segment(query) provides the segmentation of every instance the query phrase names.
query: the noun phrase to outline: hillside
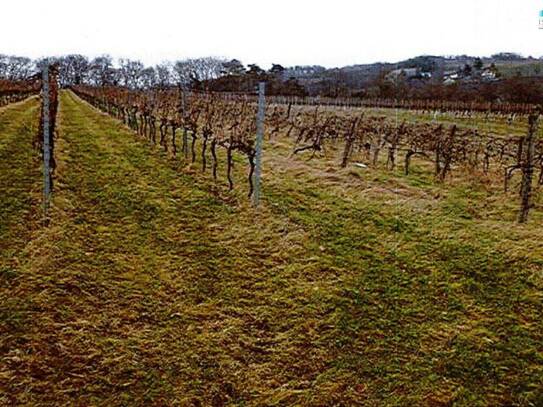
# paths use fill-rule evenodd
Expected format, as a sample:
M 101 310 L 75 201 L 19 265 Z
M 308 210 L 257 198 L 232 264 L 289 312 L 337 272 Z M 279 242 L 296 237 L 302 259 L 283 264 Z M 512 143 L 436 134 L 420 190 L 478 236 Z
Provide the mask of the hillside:
M 498 76 L 503 78 L 518 77 L 543 77 L 543 61 L 530 57 L 525 58 L 515 54 L 501 53 L 491 57 L 459 56 L 436 56 L 424 55 L 393 63 L 382 63 L 360 64 L 337 68 L 327 69 L 316 67 L 309 69 L 302 67 L 287 68 L 285 76 L 294 76 L 311 92 L 321 92 L 327 88 L 329 82 L 340 82 L 352 91 L 360 90 L 369 86 L 392 70 L 399 69 L 417 68 L 424 72 L 428 72 L 432 74 L 434 82 L 446 72 L 461 72 L 467 65 L 475 67 L 479 58 L 483 67 L 496 66 Z

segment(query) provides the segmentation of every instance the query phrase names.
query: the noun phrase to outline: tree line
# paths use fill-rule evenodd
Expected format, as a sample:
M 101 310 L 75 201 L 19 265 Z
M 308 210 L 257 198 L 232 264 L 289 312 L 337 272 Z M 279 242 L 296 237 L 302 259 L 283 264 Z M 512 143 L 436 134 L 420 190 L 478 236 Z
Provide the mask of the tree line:
M 543 79 L 539 77 L 509 77 L 486 83 L 474 80 L 461 81 L 451 85 L 439 80 L 391 80 L 386 76 L 392 68 L 388 65 L 365 70 L 329 69 L 318 67 L 285 67 L 274 63 L 270 69 L 264 70 L 256 64 L 244 65 L 240 60 L 211 57 L 185 59 L 148 66 L 138 60 L 128 59 L 115 60 L 107 55 L 91 58 L 78 54 L 33 60 L 28 57 L 0 55 L 0 80 L 23 80 L 39 71 L 44 63 L 54 63 L 58 65 L 60 87 L 81 85 L 100 86 L 119 86 L 134 90 L 175 87 L 204 91 L 231 92 L 245 93 L 254 91 L 258 82 L 267 81 L 267 95 L 338 97 L 353 97 L 361 99 L 374 99 L 443 100 L 469 102 L 518 103 L 543 104 Z M 482 61 L 477 59 L 473 64 L 475 70 L 481 67 Z M 417 66 L 423 64 L 416 59 Z
M 90 59 L 83 55 L 74 54 L 57 57 L 51 57 L 34 60 L 26 57 L 4 55 L 0 54 L 0 79 L 14 81 L 23 80 L 41 70 L 44 64 L 53 64 L 59 68 L 58 77 L 60 86 L 65 87 L 81 85 L 102 86 L 119 86 L 134 90 L 142 90 L 154 88 L 181 87 L 189 89 L 220 91 L 247 91 L 258 81 L 265 80 L 270 83 L 269 92 L 281 94 L 305 95 L 304 89 L 293 79 L 285 78 L 285 68 L 278 64 L 273 64 L 272 68 L 267 71 L 254 64 L 245 65 L 237 59 L 230 60 L 214 57 L 190 58 L 171 62 L 167 61 L 153 66 L 146 66 L 142 61 L 122 58 L 115 61 L 109 54 Z

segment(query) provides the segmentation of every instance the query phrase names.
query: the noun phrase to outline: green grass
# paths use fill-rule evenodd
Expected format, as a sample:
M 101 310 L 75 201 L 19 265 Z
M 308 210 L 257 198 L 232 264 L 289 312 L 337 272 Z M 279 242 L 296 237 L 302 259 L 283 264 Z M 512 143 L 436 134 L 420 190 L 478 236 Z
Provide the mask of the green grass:
M 522 136 L 526 134 L 528 129 L 527 120 L 526 116 L 518 115 L 509 123 L 508 117 L 500 115 L 487 115 L 484 113 L 475 112 L 469 116 L 461 114 L 456 114 L 452 112 L 440 112 L 435 115 L 432 113 L 406 109 L 376 108 L 354 108 L 345 110 L 349 113 L 364 114 L 369 116 L 386 117 L 392 122 L 399 124 L 404 121 L 408 123 L 426 123 L 430 122 L 436 125 L 441 124 L 448 126 L 457 125 L 461 131 L 478 129 L 479 134 L 501 136 L 505 137 L 510 136 Z M 337 112 L 339 108 L 331 107 L 329 109 Z
M 527 225 L 515 225 L 516 196 L 500 193 L 500 186 L 482 179 L 469 181 L 461 169 L 443 186 L 431 181 L 423 162 L 414 162 L 411 176 L 380 169 L 338 169 L 338 152 L 331 147 L 323 157 L 308 162 L 303 156 L 289 158 L 290 143 L 280 138 L 265 143 L 263 205 L 257 211 L 247 203 L 244 166 L 236 166 L 236 191 L 227 193 L 223 176 L 217 184 L 199 170 L 152 147 L 116 121 L 101 114 L 66 91 L 61 96 L 57 153 L 58 167 L 51 226 L 28 238 L 13 271 L 3 271 L 10 286 L 1 288 L 0 399 L 5 404 L 48 405 L 327 405 L 450 406 L 542 405 L 543 389 L 542 318 L 543 258 L 540 198 Z
M 16 273 L 16 255 L 24 246 L 29 239 L 35 220 L 36 193 L 39 194 L 40 178 L 38 154 L 32 148 L 33 137 L 37 127 L 38 116 L 36 99 L 35 98 L 0 109 L 0 255 L 0 279 L 13 277 Z

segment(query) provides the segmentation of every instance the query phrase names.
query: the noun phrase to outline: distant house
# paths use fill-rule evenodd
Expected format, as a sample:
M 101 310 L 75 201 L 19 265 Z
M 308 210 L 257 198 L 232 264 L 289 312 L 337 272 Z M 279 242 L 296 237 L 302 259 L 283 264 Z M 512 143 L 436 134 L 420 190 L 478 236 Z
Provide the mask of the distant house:
M 432 74 L 429 72 L 424 72 L 420 70 L 422 69 L 416 68 L 401 68 L 390 71 L 386 76 L 386 79 L 395 81 L 401 78 L 409 80 L 414 79 L 426 79 L 431 78 Z
M 495 70 L 489 67 L 482 70 L 481 75 L 482 80 L 485 81 L 493 81 L 497 79 L 497 75 Z
M 445 71 L 444 74 L 444 78 L 449 78 L 458 79 L 459 77 L 459 72 L 455 70 L 451 71 Z
M 471 72 L 465 70 L 449 71 L 444 72 L 443 79 L 443 84 L 450 85 L 458 82 L 465 83 L 476 83 L 482 81 L 486 82 L 498 80 L 496 71 L 494 67 L 488 66 L 479 71 L 475 71 Z
M 292 77 L 297 78 L 307 77 L 323 73 L 326 69 L 320 66 L 296 66 L 285 69 L 283 73 L 284 77 L 288 78 Z
M 449 84 L 453 84 L 457 82 L 461 77 L 461 75 L 459 72 L 455 71 L 445 71 L 443 75 L 443 83 L 448 85 Z

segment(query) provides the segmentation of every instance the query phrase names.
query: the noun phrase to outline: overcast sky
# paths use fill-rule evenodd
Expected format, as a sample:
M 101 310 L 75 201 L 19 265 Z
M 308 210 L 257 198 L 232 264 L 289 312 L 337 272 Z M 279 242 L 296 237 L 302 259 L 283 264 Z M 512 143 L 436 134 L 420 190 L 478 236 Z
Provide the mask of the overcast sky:
M 240 59 L 245 63 L 258 63 L 264 68 L 275 62 L 285 65 L 323 65 L 329 67 L 381 61 L 393 62 L 421 54 L 464 54 L 484 56 L 500 51 L 511 51 L 539 57 L 543 54 L 543 30 L 538 30 L 538 16 L 543 7 L 543 0 L 457 0 L 449 1 L 427 0 L 268 0 L 197 0 L 189 1 L 146 0 L 94 0 L 90 1 L 62 0 L 8 0 L 2 2 L 0 30 L 0 53 L 27 55 L 31 57 L 77 53 L 92 56 L 107 53 L 115 57 L 130 57 L 151 64 L 188 57 L 217 56 Z

